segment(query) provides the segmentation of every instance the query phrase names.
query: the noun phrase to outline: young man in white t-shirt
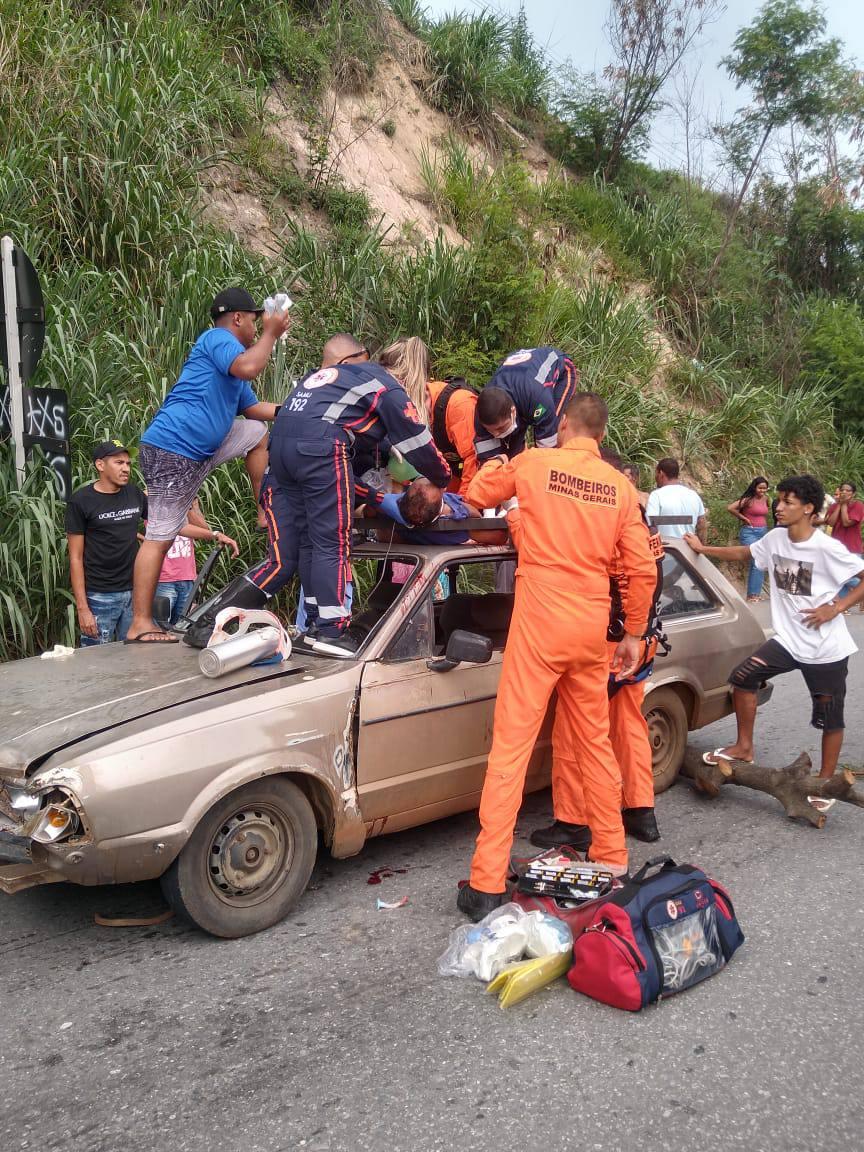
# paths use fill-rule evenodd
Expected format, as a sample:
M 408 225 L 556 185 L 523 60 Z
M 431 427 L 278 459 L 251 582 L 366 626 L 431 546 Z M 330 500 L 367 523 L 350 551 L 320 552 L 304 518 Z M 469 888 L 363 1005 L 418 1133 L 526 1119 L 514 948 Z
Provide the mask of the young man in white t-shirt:
M 664 458 L 658 462 L 655 470 L 656 488 L 647 496 L 646 515 L 650 524 L 656 528 L 662 537 L 682 538 L 688 532 L 694 532 L 703 542 L 707 535 L 707 523 L 705 507 L 698 493 L 680 482 L 678 461 L 673 458 Z
M 820 777 L 832 777 L 837 766 L 844 735 L 844 705 L 849 655 L 857 650 L 841 614 L 864 598 L 864 582 L 840 599 L 837 591 L 854 576 L 864 577 L 864 560 L 813 526 L 824 503 L 825 494 L 821 483 L 810 475 L 791 476 L 777 485 L 776 527 L 750 546 L 714 547 L 704 545 L 694 534 L 684 536 L 693 551 L 728 560 L 750 560 L 769 573 L 771 614 L 776 635 L 735 668 L 730 676 L 738 729 L 736 743 L 703 756 L 707 764 L 729 759 L 753 762 L 753 737 L 758 690 L 768 679 L 796 668 L 801 671 L 813 699 L 812 725 L 822 731 Z

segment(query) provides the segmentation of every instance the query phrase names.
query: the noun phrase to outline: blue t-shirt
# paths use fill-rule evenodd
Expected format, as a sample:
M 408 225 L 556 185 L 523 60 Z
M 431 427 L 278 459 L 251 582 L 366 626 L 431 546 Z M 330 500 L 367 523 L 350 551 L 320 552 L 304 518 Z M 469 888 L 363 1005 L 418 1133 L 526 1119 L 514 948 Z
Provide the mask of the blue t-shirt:
M 401 494 L 388 493 L 383 495 L 379 509 L 384 514 L 409 531 L 411 541 L 420 544 L 458 544 L 467 543 L 470 538 L 468 532 L 438 531 L 428 528 L 421 528 L 408 524 L 401 515 L 398 504 Z M 461 496 L 455 493 L 445 492 L 443 498 L 445 503 L 451 510 L 453 519 L 461 520 L 469 517 L 470 513 Z
M 229 370 L 234 360 L 246 350 L 242 343 L 228 330 L 216 327 L 205 331 L 195 342 L 177 381 L 141 438 L 141 442 L 196 461 L 204 460 L 215 454 L 227 435 L 236 416 L 257 402 L 257 398 L 248 382 L 230 375 Z

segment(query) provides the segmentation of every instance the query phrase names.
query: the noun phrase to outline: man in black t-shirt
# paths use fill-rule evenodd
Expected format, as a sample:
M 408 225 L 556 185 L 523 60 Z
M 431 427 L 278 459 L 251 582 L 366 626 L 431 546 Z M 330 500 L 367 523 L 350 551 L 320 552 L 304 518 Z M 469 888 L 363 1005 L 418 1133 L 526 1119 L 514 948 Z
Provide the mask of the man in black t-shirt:
M 130 483 L 130 457 L 125 447 L 117 439 L 100 443 L 93 449 L 93 460 L 98 475 L 96 481 L 75 491 L 67 504 L 65 522 L 69 554 L 71 583 L 76 604 L 82 647 L 124 639 L 131 621 L 132 575 L 138 547 L 138 529 L 147 514 L 147 498 L 138 487 Z

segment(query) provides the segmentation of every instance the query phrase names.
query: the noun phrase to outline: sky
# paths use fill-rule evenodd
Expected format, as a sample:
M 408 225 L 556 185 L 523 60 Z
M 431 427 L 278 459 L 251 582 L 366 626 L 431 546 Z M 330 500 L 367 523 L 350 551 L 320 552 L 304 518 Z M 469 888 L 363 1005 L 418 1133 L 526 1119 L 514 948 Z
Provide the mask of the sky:
M 579 71 L 600 73 L 611 57 L 603 28 L 609 7 L 607 0 L 524 0 L 528 23 L 537 44 L 546 51 L 553 68 L 570 60 Z M 696 102 L 703 108 L 705 117 L 715 122 L 722 117 L 729 119 L 737 108 L 747 104 L 746 93 L 737 91 L 720 64 L 721 58 L 729 53 L 738 30 L 752 21 L 760 5 L 752 0 L 727 0 L 725 13 L 706 30 L 704 39 L 688 58 L 687 67 L 690 72 L 698 71 L 695 88 Z M 842 40 L 845 56 L 864 61 L 864 24 L 860 0 L 823 0 L 822 7 L 826 15 L 829 34 Z M 681 168 L 684 161 L 684 134 L 679 117 L 667 110 L 656 119 L 647 159 L 655 166 Z M 447 12 L 489 9 L 514 15 L 520 10 L 520 0 L 425 0 L 430 15 L 439 16 Z M 704 177 L 709 180 L 713 167 L 710 145 L 703 145 Z

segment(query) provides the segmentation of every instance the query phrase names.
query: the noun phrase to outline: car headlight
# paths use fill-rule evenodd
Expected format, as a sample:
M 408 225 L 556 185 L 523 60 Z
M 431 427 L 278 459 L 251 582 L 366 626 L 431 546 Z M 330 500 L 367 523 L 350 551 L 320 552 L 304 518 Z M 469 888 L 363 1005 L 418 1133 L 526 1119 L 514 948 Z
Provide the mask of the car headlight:
M 55 790 L 47 799 L 47 804 L 31 817 L 23 829 L 23 834 L 40 843 L 55 843 L 67 839 L 77 831 L 80 825 L 80 820 L 72 802 L 71 798 Z
M 39 810 L 42 802 L 42 797 L 23 788 L 19 788 L 9 785 L 5 785 L 5 789 L 8 796 L 11 808 L 25 818 L 30 816 Z

